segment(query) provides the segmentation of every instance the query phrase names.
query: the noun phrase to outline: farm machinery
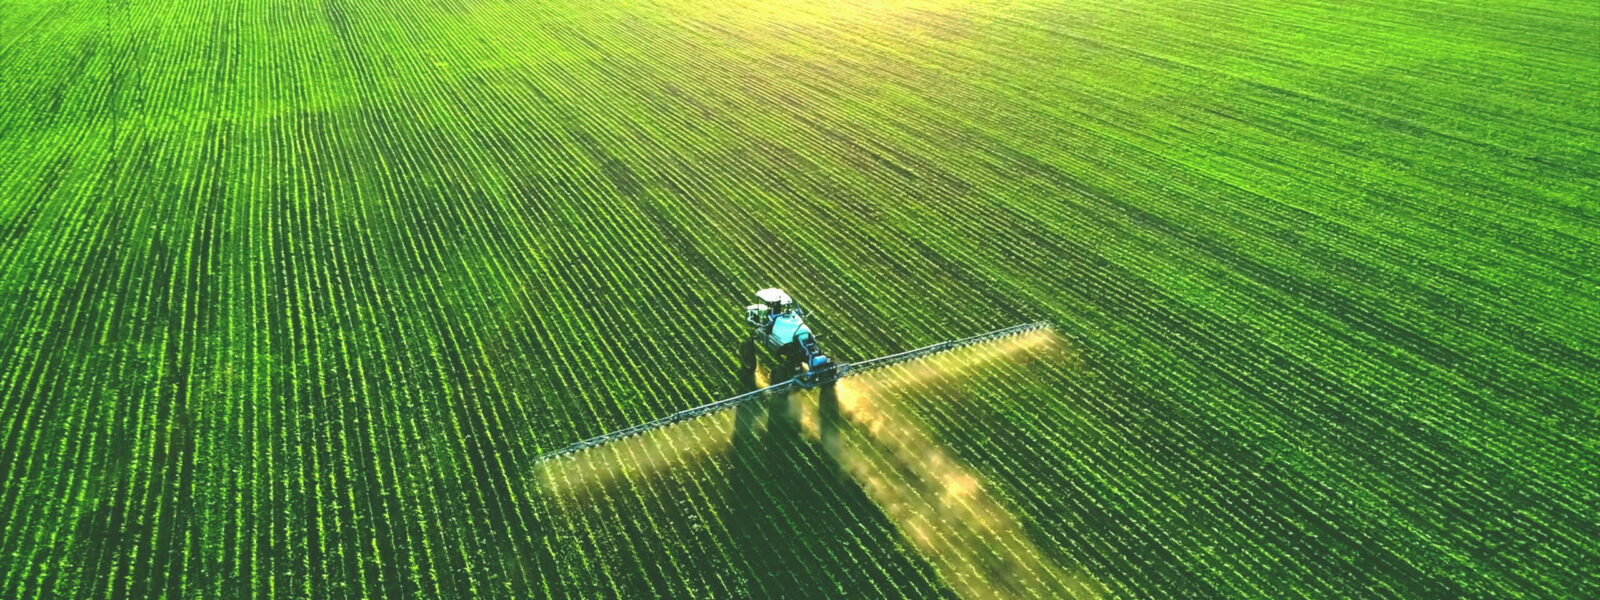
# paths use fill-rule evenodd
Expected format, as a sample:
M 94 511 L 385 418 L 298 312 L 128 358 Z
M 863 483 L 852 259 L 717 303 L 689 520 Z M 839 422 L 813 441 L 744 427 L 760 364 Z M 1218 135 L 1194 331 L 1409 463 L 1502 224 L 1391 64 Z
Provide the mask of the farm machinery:
M 772 359 L 770 384 L 732 397 L 681 411 L 658 419 L 577 442 L 539 456 L 535 462 L 573 455 L 581 451 L 774 396 L 789 391 L 829 386 L 840 379 L 959 348 L 996 340 L 1050 327 L 1050 322 L 1042 321 L 1017 325 L 964 338 L 946 341 L 904 352 L 853 363 L 835 362 L 823 353 L 815 336 L 805 319 L 808 315 L 787 293 L 777 288 L 768 288 L 756 292 L 758 302 L 745 307 L 745 324 L 749 327 L 748 336 L 741 344 L 741 369 L 751 375 L 751 388 L 759 354 L 763 352 Z
M 741 347 L 741 365 L 744 370 L 754 372 L 756 347 L 763 348 L 776 364 L 771 378 L 775 383 L 792 380 L 794 385 L 808 389 L 833 381 L 839 366 L 823 354 L 810 328 L 804 321 L 806 314 L 783 289 L 767 288 L 757 292 L 758 303 L 746 307 L 746 322 L 751 328 L 750 336 Z

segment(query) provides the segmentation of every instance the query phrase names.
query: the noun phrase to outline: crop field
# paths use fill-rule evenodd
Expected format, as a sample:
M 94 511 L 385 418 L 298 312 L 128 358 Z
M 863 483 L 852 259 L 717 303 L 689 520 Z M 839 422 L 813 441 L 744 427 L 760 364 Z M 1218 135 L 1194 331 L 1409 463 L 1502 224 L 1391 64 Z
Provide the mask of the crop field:
M 0 598 L 1600 598 L 1600 4 L 1577 0 L 1080 0 L 251 0 L 0 0 Z M 796 295 L 828 355 L 853 362 L 1034 320 L 1053 326 L 759 401 L 558 460 L 535 459 L 570 443 L 760 386 L 739 375 L 742 307 L 769 285 Z

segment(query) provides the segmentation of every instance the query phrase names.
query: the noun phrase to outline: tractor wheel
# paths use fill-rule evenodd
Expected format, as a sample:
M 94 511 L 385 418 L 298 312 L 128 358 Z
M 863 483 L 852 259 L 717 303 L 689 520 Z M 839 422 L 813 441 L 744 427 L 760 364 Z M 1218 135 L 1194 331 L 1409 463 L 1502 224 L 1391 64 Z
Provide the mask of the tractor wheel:
M 740 384 L 742 391 L 751 391 L 757 388 L 756 374 L 758 364 L 754 338 L 746 338 L 740 347 Z
M 770 385 L 774 385 L 788 381 L 798 373 L 799 369 L 799 362 L 787 356 L 783 356 L 772 371 L 771 376 Z

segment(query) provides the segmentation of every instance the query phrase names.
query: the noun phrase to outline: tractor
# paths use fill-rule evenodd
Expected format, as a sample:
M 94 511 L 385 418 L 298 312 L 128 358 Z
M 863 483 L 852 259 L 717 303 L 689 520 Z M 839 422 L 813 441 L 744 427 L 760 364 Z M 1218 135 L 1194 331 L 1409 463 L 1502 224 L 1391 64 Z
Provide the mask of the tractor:
M 770 384 L 779 384 L 791 379 L 802 388 L 812 388 L 827 382 L 836 365 L 821 350 L 815 336 L 805 321 L 807 314 L 786 292 L 777 288 L 766 288 L 755 293 L 759 302 L 745 308 L 745 319 L 750 329 L 750 334 L 741 347 L 741 366 L 744 373 L 753 377 L 757 362 L 758 347 L 768 356 L 772 363 Z

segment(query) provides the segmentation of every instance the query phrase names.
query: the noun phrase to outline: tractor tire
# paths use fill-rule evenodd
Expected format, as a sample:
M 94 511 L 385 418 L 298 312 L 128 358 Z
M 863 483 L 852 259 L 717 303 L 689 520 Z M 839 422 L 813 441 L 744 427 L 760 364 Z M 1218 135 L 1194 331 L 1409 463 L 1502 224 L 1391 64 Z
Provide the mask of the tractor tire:
M 755 340 L 747 337 L 740 347 L 739 362 L 740 360 L 739 383 L 741 392 L 747 392 L 757 389 L 757 380 L 756 376 L 758 365 Z
M 768 385 L 774 385 L 785 382 L 793 378 L 799 371 L 799 363 L 788 357 L 783 357 L 773 369 L 771 373 L 771 379 Z

